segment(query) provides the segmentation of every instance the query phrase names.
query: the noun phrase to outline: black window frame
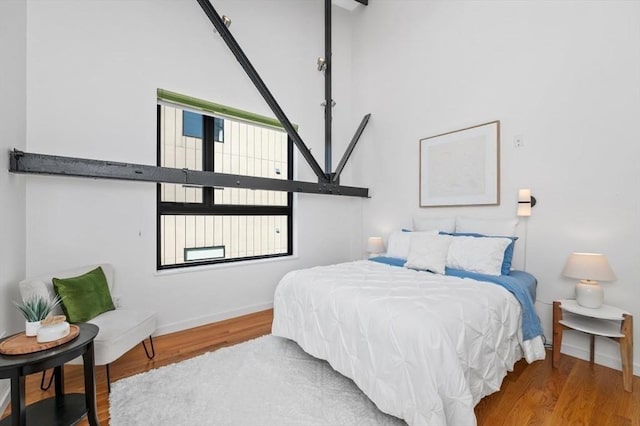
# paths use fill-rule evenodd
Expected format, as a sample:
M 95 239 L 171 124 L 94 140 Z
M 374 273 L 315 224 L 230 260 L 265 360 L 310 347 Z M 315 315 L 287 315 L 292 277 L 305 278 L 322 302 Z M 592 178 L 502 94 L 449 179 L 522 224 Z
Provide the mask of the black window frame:
M 157 183 L 157 215 L 156 266 L 157 270 L 163 270 L 192 267 L 206 265 L 291 256 L 293 255 L 293 192 L 287 192 L 287 206 L 251 205 L 228 205 L 214 204 L 215 191 L 214 187 L 203 187 L 202 203 L 162 202 L 161 183 Z M 287 216 L 288 229 L 287 236 L 287 252 L 283 253 L 220 259 L 213 259 L 198 261 L 191 261 L 169 265 L 162 265 L 161 252 L 161 240 L 162 236 L 161 219 L 162 215 L 188 215 L 199 216 L 204 215 L 227 216 Z M 214 171 L 215 143 L 222 143 L 215 140 L 215 117 L 203 113 L 203 171 Z M 161 167 L 161 103 L 157 104 L 157 165 Z M 287 179 L 293 180 L 293 141 L 287 134 L 287 156 L 288 172 Z M 171 106 L 175 108 L 185 108 L 179 105 Z M 233 116 L 224 119 L 234 120 Z M 237 120 L 241 121 L 252 123 L 246 120 Z M 259 123 L 254 124 L 258 126 L 263 126 Z

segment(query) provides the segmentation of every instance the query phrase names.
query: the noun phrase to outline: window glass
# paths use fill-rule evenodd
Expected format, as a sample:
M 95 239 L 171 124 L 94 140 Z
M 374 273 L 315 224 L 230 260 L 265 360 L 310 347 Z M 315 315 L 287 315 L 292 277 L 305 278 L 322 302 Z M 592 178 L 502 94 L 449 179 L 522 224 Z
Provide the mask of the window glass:
M 288 192 L 237 188 L 207 187 L 160 183 L 158 187 L 158 269 L 288 255 L 292 254 L 292 196 Z M 160 166 L 275 179 L 292 179 L 291 161 L 293 145 L 284 130 L 240 119 L 195 113 L 178 107 L 161 104 L 158 108 L 158 162 Z

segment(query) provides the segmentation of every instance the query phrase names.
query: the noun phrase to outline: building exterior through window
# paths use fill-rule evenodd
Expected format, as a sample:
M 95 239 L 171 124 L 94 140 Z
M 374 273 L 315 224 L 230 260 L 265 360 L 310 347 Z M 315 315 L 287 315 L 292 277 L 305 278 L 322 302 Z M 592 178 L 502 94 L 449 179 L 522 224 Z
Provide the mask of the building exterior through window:
M 292 236 L 293 196 L 288 192 L 237 188 L 209 188 L 167 183 L 162 183 L 158 185 L 157 204 L 158 222 L 157 267 L 163 269 L 288 255 L 292 255 Z M 159 90 L 159 102 L 157 107 L 158 127 L 158 166 L 279 179 L 292 179 L 293 144 L 285 131 L 267 118 L 242 112 L 238 118 L 228 113 L 234 109 L 186 97 L 189 102 L 174 102 L 179 95 Z M 222 109 L 227 114 L 217 113 Z

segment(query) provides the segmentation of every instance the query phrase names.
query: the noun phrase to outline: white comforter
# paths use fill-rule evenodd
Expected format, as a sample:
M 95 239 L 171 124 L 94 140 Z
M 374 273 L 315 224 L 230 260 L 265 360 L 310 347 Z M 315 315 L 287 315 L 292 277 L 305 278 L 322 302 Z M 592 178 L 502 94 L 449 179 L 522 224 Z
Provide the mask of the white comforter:
M 382 411 L 404 419 L 411 425 L 476 425 L 474 406 L 482 397 L 498 390 L 504 376 L 522 356 L 521 346 L 520 305 L 508 291 L 498 285 L 410 270 L 367 261 L 358 261 L 290 272 L 280 282 L 275 292 L 273 334 L 294 340 L 309 354 L 328 361 L 334 369 L 353 380 L 360 388 Z

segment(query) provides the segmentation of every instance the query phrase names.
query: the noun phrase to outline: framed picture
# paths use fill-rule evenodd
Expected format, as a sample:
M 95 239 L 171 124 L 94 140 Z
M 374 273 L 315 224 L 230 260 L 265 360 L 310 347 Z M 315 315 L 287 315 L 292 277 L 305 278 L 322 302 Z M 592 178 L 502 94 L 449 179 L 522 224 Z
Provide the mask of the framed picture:
M 499 177 L 500 165 L 500 121 L 495 121 L 426 138 L 420 139 L 420 207 L 481 205 L 499 205 L 500 183 Z

